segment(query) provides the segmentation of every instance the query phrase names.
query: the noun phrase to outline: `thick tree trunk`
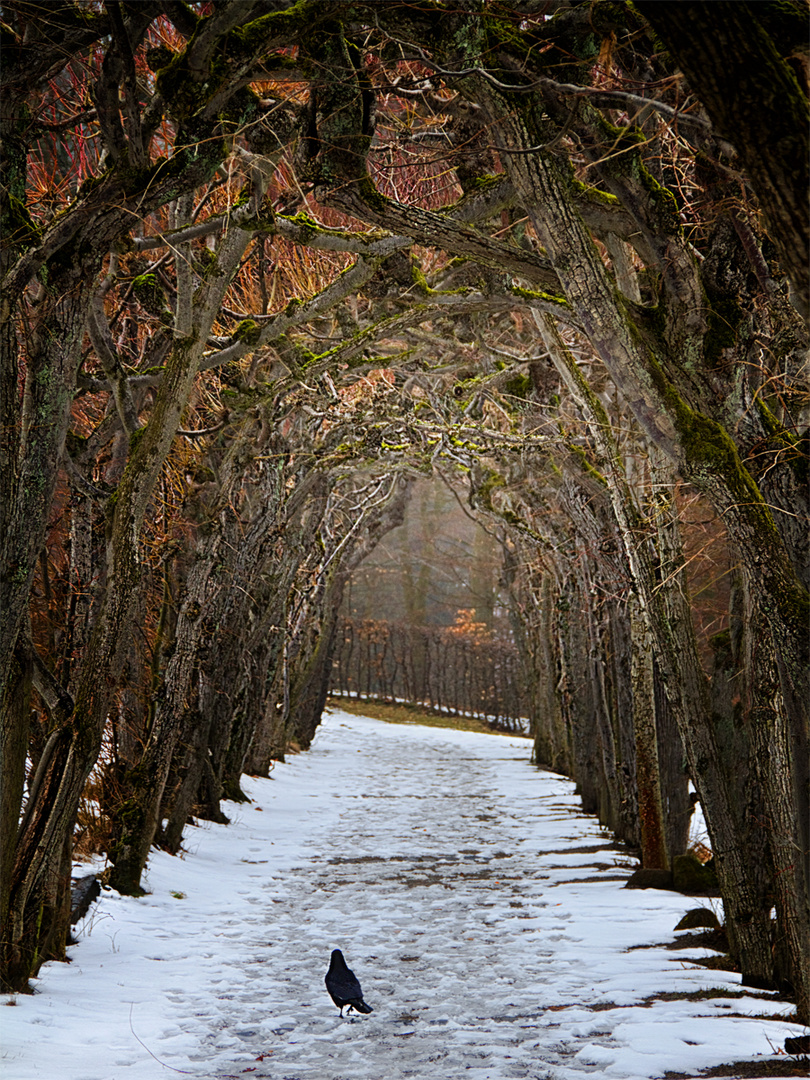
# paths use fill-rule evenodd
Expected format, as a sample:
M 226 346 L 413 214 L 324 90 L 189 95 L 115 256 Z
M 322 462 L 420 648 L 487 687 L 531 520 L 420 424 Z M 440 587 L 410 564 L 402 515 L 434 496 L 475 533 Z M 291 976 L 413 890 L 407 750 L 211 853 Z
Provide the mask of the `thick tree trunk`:
M 198 711 L 190 709 L 186 715 L 187 727 L 180 745 L 176 750 L 173 768 L 175 781 L 168 799 L 165 790 L 160 817 L 166 817 L 166 823 L 154 839 L 160 847 L 174 855 L 180 850 L 185 826 L 189 821 L 202 778 L 204 756 L 207 752 L 208 736 L 208 726 Z
M 623 800 L 619 776 L 617 747 L 606 683 L 604 658 L 610 647 L 604 639 L 603 613 L 594 610 L 599 591 L 595 586 L 588 556 L 583 544 L 578 543 L 578 565 L 583 578 L 580 595 L 583 606 L 580 616 L 584 622 L 588 645 L 586 675 L 592 695 L 594 734 L 599 753 L 598 759 L 599 773 L 596 784 L 599 795 L 598 819 L 620 838 L 625 839 L 622 829 L 621 807 Z
M 0 776 L 0 834 L 4 838 L 0 848 L 0 926 L 7 927 L 11 896 L 12 874 L 15 857 L 15 845 L 11 840 L 17 833 L 25 780 L 25 768 L 28 749 L 28 733 L 32 679 L 32 662 L 23 650 L 18 650 L 9 674 L 14 690 L 6 695 L 0 719 L 0 758 L 2 765 Z M 0 990 L 17 990 L 25 983 L 30 968 L 20 962 L 16 955 L 23 945 L 11 945 L 14 935 L 4 932 L 2 938 L 2 956 L 0 960 Z
M 245 762 L 245 772 L 250 775 L 269 777 L 276 761 L 284 762 L 290 736 L 287 730 L 287 712 L 285 708 L 283 657 L 280 650 L 276 667 L 268 673 L 262 700 L 262 713 Z
M 294 737 L 303 750 L 309 748 L 321 719 L 329 689 L 335 645 L 335 635 L 343 586 L 342 581 L 334 587 L 324 599 L 324 609 L 316 633 L 314 647 L 309 653 L 304 669 L 296 672 L 290 694 L 290 712 Z
M 639 850 L 641 845 L 638 799 L 634 721 L 634 697 L 632 676 L 633 654 L 630 615 L 626 594 L 626 580 L 616 581 L 612 566 L 605 565 L 606 587 L 615 593 L 609 602 L 610 636 L 606 661 L 610 672 L 615 715 L 614 723 L 618 774 L 620 786 L 621 804 L 619 808 L 621 827 L 619 835 L 631 848 Z M 619 536 L 615 547 L 621 548 Z
M 755 603 L 745 614 L 746 669 L 749 673 L 746 712 L 751 734 L 751 747 L 756 775 L 762 791 L 762 814 L 752 825 L 762 831 L 761 845 L 766 857 L 771 889 L 776 911 L 774 950 L 774 981 L 780 988 L 796 996 L 798 1017 L 807 1019 L 810 1014 L 810 907 L 802 844 L 804 831 L 794 812 L 797 803 L 787 726 L 771 642 L 754 631 L 759 621 Z
M 20 633 L 28 618 L 28 599 L 36 560 L 42 548 L 66 434 L 82 340 L 83 306 L 94 270 L 85 263 L 88 282 L 76 284 L 71 270 L 67 281 L 55 275 L 56 301 L 45 300 L 51 311 L 41 313 L 46 323 L 29 343 L 22 424 L 10 419 L 16 401 L 6 403 L 4 439 L 7 444 L 11 432 L 19 433 L 15 465 L 9 461 L 4 483 L 13 482 L 2 538 L 2 571 L 0 575 L 0 685 L 2 725 L 0 822 L 3 837 L 2 946 L 0 981 L 11 989 L 22 990 L 45 958 L 64 956 L 67 929 L 57 893 L 62 873 L 64 837 L 71 835 L 76 806 L 70 806 L 73 791 L 79 792 L 85 776 L 74 777 L 50 796 L 55 818 L 49 825 L 39 818 L 35 837 L 21 834 L 16 847 L 12 838 L 17 836 L 28 735 L 32 649 L 30 642 L 21 648 Z M 16 372 L 16 340 L 1 360 L 4 371 Z M 58 769 L 44 773 L 43 780 L 59 782 L 58 767 L 64 755 L 52 753 L 50 764 Z M 63 728 L 58 744 L 63 751 L 70 734 Z M 31 797 L 24 823 L 32 821 Z
M 40 761 L 20 830 L 12 875 L 4 942 L 4 984 L 15 991 L 25 990 L 29 977 L 34 975 L 46 959 L 64 959 L 68 931 L 70 864 L 65 862 L 66 845 L 70 845 L 80 795 L 89 771 L 86 767 L 87 753 L 79 754 L 69 728 L 61 727 L 51 737 Z
M 636 760 L 636 777 L 641 839 L 641 860 L 643 868 L 667 870 L 671 868 L 661 786 L 655 703 L 652 632 L 648 621 L 636 597 L 632 596 L 629 602 L 632 646 L 633 717 L 634 721 Z
M 8 456 L 13 458 L 4 481 L 7 496 L 0 550 L 0 688 L 7 689 L 7 674 L 21 626 L 27 616 L 29 595 L 37 559 L 42 551 L 66 436 L 82 345 L 87 304 L 100 257 L 89 262 L 86 258 L 64 275 L 54 272 L 51 294 L 42 300 L 38 328 L 27 350 L 24 400 L 21 418 L 17 401 L 11 396 L 21 388 L 9 386 L 5 421 L 11 427 L 1 436 L 8 445 L 12 431 L 20 440 Z M 13 335 L 14 315 L 8 312 L 0 339 L 6 348 L 0 360 L 3 370 L 17 371 L 17 343 Z
M 664 689 L 658 664 L 653 660 L 656 720 L 658 734 L 659 770 L 667 834 L 667 847 L 671 858 L 686 852 L 689 844 L 691 820 L 694 812 L 694 803 L 690 791 L 688 767 L 683 742 Z
M 593 685 L 588 675 L 590 665 L 586 624 L 581 615 L 583 601 L 578 584 L 569 578 L 560 595 L 559 625 L 563 681 L 564 706 L 568 715 L 572 733 L 573 765 L 572 775 L 585 812 L 598 815 L 602 804 L 601 789 L 601 775 L 598 740 L 594 722 L 596 707 L 593 696 Z
M 807 94 L 768 30 L 771 17 L 792 19 L 798 26 L 799 40 L 805 39 L 807 12 L 804 4 L 769 5 L 727 0 L 669 3 L 641 0 L 636 5 L 667 45 L 687 77 L 690 87 L 706 110 L 718 133 L 731 142 L 739 153 L 743 171 L 750 178 L 768 228 L 795 291 L 795 304 L 806 320 L 810 318 L 810 219 L 807 208 L 807 192 L 810 185 L 810 116 Z

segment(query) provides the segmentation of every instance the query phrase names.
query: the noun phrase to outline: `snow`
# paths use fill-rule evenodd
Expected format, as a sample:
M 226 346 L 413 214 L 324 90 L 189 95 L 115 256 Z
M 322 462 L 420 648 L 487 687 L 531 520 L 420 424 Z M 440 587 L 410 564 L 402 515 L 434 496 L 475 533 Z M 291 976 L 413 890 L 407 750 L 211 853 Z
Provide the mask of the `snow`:
M 147 1080 L 177 1074 L 214 1080 L 245 1076 L 292 1080 L 458 1080 L 580 1080 L 591 1075 L 638 1080 L 771 1054 L 803 1029 L 785 1020 L 792 1006 L 765 992 L 700 1000 L 660 1000 L 662 991 L 741 990 L 739 976 L 694 965 L 705 950 L 664 948 L 683 912 L 702 902 L 664 891 L 622 889 L 633 865 L 594 819 L 582 814 L 570 780 L 531 767 L 527 740 L 410 725 L 400 727 L 335 711 L 326 717 L 311 750 L 275 767 L 272 779 L 244 779 L 252 803 L 226 806 L 232 823 L 189 828 L 183 858 L 153 851 L 145 882 L 150 894 L 136 900 L 106 890 L 78 929 L 69 964 L 45 964 L 32 994 L 2 999 L 0 1073 L 8 1080 Z M 374 1013 L 341 1019 L 323 987 L 331 949 L 341 947 Z

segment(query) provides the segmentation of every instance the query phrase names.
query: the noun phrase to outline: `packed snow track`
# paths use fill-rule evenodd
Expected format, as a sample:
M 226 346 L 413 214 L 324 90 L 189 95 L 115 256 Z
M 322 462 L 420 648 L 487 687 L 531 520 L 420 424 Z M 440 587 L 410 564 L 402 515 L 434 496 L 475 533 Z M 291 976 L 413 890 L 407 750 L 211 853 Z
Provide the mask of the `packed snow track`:
M 18 1080 L 58 1075 L 68 1080 L 145 1080 L 179 1073 L 214 1080 L 249 1077 L 289 1080 L 575 1080 L 596 1075 L 628 1080 L 683 1073 L 757 1054 L 767 1055 L 801 1029 L 780 1019 L 791 1007 L 768 994 L 743 995 L 738 976 L 695 965 L 704 950 L 672 950 L 673 928 L 694 900 L 667 892 L 623 890 L 633 864 L 595 821 L 580 812 L 571 781 L 531 767 L 527 740 L 430 728 L 395 726 L 336 712 L 327 717 L 311 751 L 275 768 L 273 779 L 245 781 L 253 802 L 229 807 L 233 823 L 189 829 L 182 860 L 154 851 L 146 883 L 151 894 L 137 900 L 106 892 L 82 925 L 71 965 L 46 965 L 35 998 L 15 998 L 0 1066 Z M 323 985 L 332 948 L 342 949 L 374 1013 L 340 1018 Z M 709 987 L 721 992 L 695 1001 L 685 996 Z

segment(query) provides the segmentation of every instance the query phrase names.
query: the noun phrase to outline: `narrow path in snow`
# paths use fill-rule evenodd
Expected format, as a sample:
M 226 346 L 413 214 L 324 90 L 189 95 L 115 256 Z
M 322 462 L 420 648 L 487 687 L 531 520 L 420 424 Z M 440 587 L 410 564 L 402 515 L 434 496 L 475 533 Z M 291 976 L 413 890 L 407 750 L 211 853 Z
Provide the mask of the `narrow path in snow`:
M 246 1075 L 284 1080 L 433 1080 L 477 1080 L 655 1075 L 657 1069 L 688 1067 L 689 1051 L 705 1040 L 688 1014 L 663 1038 L 656 1006 L 642 1003 L 654 970 L 659 990 L 722 985 L 727 976 L 696 969 L 660 949 L 626 950 L 666 939 L 690 901 L 669 893 L 621 893 L 630 863 L 593 819 L 579 813 L 570 781 L 531 768 L 528 742 L 509 738 L 469 738 L 454 732 L 395 728 L 344 716 L 331 720 L 315 742 L 311 762 L 320 786 L 308 790 L 307 811 L 291 826 L 301 832 L 303 858 L 292 868 L 275 874 L 272 855 L 258 835 L 248 860 L 256 862 L 239 894 L 252 906 L 253 918 L 224 919 L 218 930 L 238 954 L 216 996 L 213 1016 L 175 993 L 175 1012 L 188 1014 L 205 1031 L 195 1063 L 207 1061 L 216 1080 Z M 332 947 L 342 948 L 375 1012 L 342 1020 L 326 995 L 323 978 Z
M 735 1059 L 772 1054 L 799 1027 L 781 1020 L 792 1008 L 772 994 L 742 991 L 739 976 L 694 965 L 706 950 L 671 949 L 674 926 L 695 900 L 667 892 L 623 890 L 631 863 L 593 819 L 581 814 L 571 781 L 532 768 L 526 740 L 420 727 L 399 727 L 338 712 L 326 718 L 311 750 L 276 768 L 273 779 L 245 779 L 252 802 L 226 808 L 233 821 L 188 828 L 183 857 L 152 851 L 142 898 L 124 897 L 107 889 L 77 930 L 70 964 L 44 964 L 33 994 L 4 997 L 0 1071 L 9 1080 L 150 1080 L 172 1076 L 280 1080 L 584 1080 L 592 1076 L 629 1080 L 688 1074 Z M 324 976 L 332 948 L 342 948 L 374 1012 L 342 1020 L 325 991 Z
M 547 1006 L 574 992 L 578 997 L 587 972 L 573 970 L 564 950 L 572 931 L 571 914 L 553 895 L 526 820 L 538 815 L 554 826 L 561 848 L 582 844 L 582 823 L 571 813 L 569 783 L 547 776 L 543 792 L 504 794 L 503 767 L 531 776 L 527 742 L 519 745 L 524 761 L 516 760 L 514 739 L 503 743 L 504 760 L 476 755 L 472 745 L 367 732 L 354 769 L 337 778 L 344 790 L 314 796 L 311 814 L 316 826 L 321 800 L 338 800 L 339 823 L 308 841 L 308 861 L 278 879 L 256 873 L 255 959 L 242 967 L 243 985 L 224 1001 L 217 1024 L 258 1052 L 271 1050 L 264 1063 L 265 1075 L 304 1078 L 487 1077 L 497 1061 L 499 1076 L 535 1076 L 541 1030 L 548 1035 Z M 322 989 L 326 960 L 332 947 L 342 947 L 375 1011 L 370 1018 L 340 1019 Z M 545 1045 L 541 1057 L 552 1062 L 571 1055 Z M 603 839 L 588 856 L 613 862 Z

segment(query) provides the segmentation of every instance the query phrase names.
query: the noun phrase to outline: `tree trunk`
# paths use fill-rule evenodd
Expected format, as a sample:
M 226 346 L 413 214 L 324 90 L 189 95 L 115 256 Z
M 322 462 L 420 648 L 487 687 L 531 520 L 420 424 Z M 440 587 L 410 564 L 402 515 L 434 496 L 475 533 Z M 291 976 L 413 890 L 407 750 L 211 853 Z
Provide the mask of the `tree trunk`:
M 635 730 L 634 725 L 634 702 L 633 669 L 634 658 L 632 628 L 629 609 L 630 597 L 623 600 L 610 598 L 610 666 L 614 688 L 617 765 L 621 796 L 620 817 L 622 827 L 619 835 L 632 849 L 641 850 L 641 840 Z M 615 591 L 620 597 L 625 591 L 618 582 L 614 582 Z
M 642 866 L 649 869 L 669 870 L 671 866 L 664 812 L 659 769 L 659 754 L 656 722 L 652 631 L 636 596 L 632 596 L 629 602 L 631 627 L 632 651 L 633 713 L 635 735 L 637 796 L 640 822 Z
M 310 746 L 321 718 L 328 694 L 335 648 L 335 636 L 344 579 L 341 574 L 341 580 L 335 582 L 324 599 L 324 607 L 317 630 L 314 648 L 309 654 L 303 671 L 299 671 L 293 681 L 290 695 L 291 713 L 294 737 L 303 750 Z
M 12 840 L 18 830 L 20 810 L 25 782 L 25 768 L 28 749 L 28 732 L 32 678 L 32 661 L 23 650 L 18 650 L 10 673 L 10 684 L 15 687 L 4 699 L 0 729 L 0 759 L 3 765 L 0 775 L 0 834 L 4 839 L 0 847 L 0 926 L 7 928 L 12 878 L 15 856 L 15 846 Z M 23 945 L 9 946 L 14 936 L 4 933 L 0 966 L 0 991 L 14 990 L 25 984 L 30 967 L 20 961 L 16 954 Z
M 540 570 L 538 582 L 529 564 L 528 553 L 520 545 L 514 550 L 505 547 L 505 575 L 511 599 L 510 614 L 528 685 L 534 762 L 567 775 L 572 775 L 572 750 L 569 730 L 563 710 L 559 686 L 560 678 L 558 637 L 555 615 L 558 598 L 552 571 Z
M 810 259 L 810 218 L 807 212 L 807 193 L 810 181 L 808 128 L 810 124 L 807 96 L 768 30 L 773 17 L 793 19 L 799 26 L 800 39 L 806 38 L 806 9 L 803 4 L 777 6 L 727 1 L 666 3 L 638 0 L 637 7 L 670 49 L 718 132 L 738 149 L 742 170 L 750 179 L 771 236 L 793 285 L 796 305 L 806 320 L 810 319 L 810 285 L 807 278 Z
M 658 735 L 659 769 L 667 833 L 667 848 L 671 858 L 686 852 L 689 844 L 691 820 L 694 812 L 694 804 L 690 790 L 688 767 L 683 742 L 665 692 L 658 664 L 654 658 L 653 665 L 656 720 Z
M 798 1016 L 805 1019 L 810 1015 L 810 907 L 802 844 L 802 826 L 795 816 L 796 793 L 793 787 L 794 772 L 790 758 L 791 751 L 775 659 L 770 639 L 757 634 L 753 628 L 760 624 L 755 602 L 745 613 L 746 670 L 749 674 L 746 712 L 751 734 L 751 751 L 757 778 L 762 790 L 762 812 L 751 826 L 763 832 L 759 847 L 764 848 L 769 881 L 768 903 L 773 896 L 776 912 L 774 950 L 774 982 L 780 989 L 796 998 Z
M 69 927 L 70 846 L 79 799 L 86 776 L 68 727 L 61 727 L 51 736 L 40 761 L 20 830 L 11 880 L 4 946 L 4 984 L 16 991 L 25 990 L 28 981 L 46 959 L 64 959 Z
M 156 840 L 160 847 L 174 855 L 180 851 L 185 827 L 191 817 L 193 805 L 201 783 L 204 757 L 207 751 L 208 728 L 198 710 L 189 710 L 186 716 L 187 727 L 181 742 L 182 751 L 179 746 L 175 751 L 173 768 L 174 782 L 170 796 L 166 797 L 169 785 L 164 792 L 164 799 L 161 805 L 160 817 L 166 819 L 166 825 L 159 831 Z
M 581 617 L 584 621 L 588 644 L 587 678 L 591 688 L 595 740 L 599 751 L 598 767 L 600 775 L 596 778 L 596 786 L 599 793 L 599 820 L 623 840 L 621 812 L 622 797 L 618 772 L 618 758 L 605 677 L 604 657 L 608 651 L 604 646 L 603 627 L 599 626 L 595 606 L 598 591 L 594 584 L 592 570 L 588 555 L 581 541 L 578 545 L 578 565 L 583 577 L 580 593 L 582 606 Z

